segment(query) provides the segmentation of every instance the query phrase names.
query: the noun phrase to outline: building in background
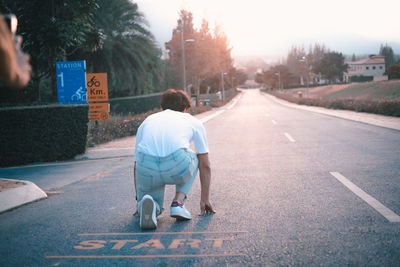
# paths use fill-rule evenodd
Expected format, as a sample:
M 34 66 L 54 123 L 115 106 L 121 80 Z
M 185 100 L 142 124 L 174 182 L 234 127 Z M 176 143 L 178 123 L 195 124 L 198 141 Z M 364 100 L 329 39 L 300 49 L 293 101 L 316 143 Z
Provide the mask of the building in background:
M 385 71 L 386 71 L 385 66 L 385 57 L 380 55 L 370 56 L 369 58 L 357 61 L 350 62 L 346 62 L 348 65 L 348 70 L 344 74 L 344 82 L 363 81 L 375 81 L 386 80 L 388 79 L 387 75 L 384 75 Z

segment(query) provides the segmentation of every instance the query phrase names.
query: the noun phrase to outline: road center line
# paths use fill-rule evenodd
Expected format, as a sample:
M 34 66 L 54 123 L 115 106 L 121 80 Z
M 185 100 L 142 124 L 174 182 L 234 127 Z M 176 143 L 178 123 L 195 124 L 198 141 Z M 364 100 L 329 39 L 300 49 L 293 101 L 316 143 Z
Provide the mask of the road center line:
M 285 132 L 284 135 L 290 140 L 288 141 L 295 142 L 295 141 L 289 134 Z
M 377 211 L 383 216 L 390 222 L 400 222 L 400 217 L 391 210 L 385 206 L 383 204 L 361 189 L 345 177 L 338 172 L 331 172 L 329 173 L 333 176 L 349 189 L 355 194 L 363 200 Z

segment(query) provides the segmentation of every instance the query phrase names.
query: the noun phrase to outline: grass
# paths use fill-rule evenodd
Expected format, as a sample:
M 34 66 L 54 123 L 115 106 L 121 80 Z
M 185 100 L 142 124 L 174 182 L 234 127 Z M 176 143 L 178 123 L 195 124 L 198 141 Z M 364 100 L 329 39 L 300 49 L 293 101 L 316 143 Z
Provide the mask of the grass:
M 327 98 L 331 99 L 344 98 L 364 99 L 368 100 L 391 99 L 396 99 L 400 98 L 400 81 L 384 81 L 382 82 L 373 82 L 352 84 L 352 85 L 342 90 L 327 95 Z
M 334 109 L 340 109 L 351 110 L 359 112 L 365 112 L 400 117 L 400 80 L 393 80 L 389 81 L 373 82 L 322 86 L 309 89 L 309 99 L 305 98 L 306 92 L 304 88 L 290 89 L 282 91 L 284 93 L 268 92 L 278 97 L 294 103 L 305 105 L 318 106 Z M 301 91 L 302 97 L 298 96 Z
M 400 80 L 393 80 L 389 81 L 371 82 L 346 84 L 328 85 L 311 88 L 309 90 L 309 94 L 310 98 L 321 99 L 358 99 L 369 100 L 392 99 L 400 99 Z M 298 96 L 298 93 L 301 92 L 303 97 L 306 95 L 306 88 L 298 88 L 294 89 L 283 90 L 285 93 L 294 96 Z

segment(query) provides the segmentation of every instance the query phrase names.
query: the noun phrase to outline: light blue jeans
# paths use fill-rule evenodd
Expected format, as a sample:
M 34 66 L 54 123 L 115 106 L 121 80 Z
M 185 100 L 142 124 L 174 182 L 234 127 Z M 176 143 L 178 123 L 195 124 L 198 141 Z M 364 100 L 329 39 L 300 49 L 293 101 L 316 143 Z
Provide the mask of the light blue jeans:
M 136 180 L 137 198 L 139 202 L 145 194 L 150 194 L 158 205 L 158 216 L 163 210 L 163 206 L 165 187 L 166 184 L 176 185 L 176 192 L 182 192 L 187 196 L 191 188 L 198 171 L 198 159 L 196 154 L 186 149 L 180 149 L 165 157 L 158 157 L 138 152 L 138 155 L 136 165 Z

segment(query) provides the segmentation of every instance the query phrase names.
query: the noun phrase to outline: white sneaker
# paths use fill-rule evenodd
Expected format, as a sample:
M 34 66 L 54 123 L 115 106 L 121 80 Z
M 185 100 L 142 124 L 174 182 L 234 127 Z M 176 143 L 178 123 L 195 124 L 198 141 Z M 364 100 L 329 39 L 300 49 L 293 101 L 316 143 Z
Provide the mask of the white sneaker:
M 189 220 L 191 219 L 191 215 L 189 211 L 187 211 L 184 204 L 180 204 L 176 201 L 173 201 L 171 205 L 170 212 L 170 216 L 175 218 L 178 220 Z
M 142 199 L 139 206 L 140 224 L 141 229 L 153 229 L 157 228 L 156 209 L 156 205 L 153 199 L 150 195 L 145 195 Z

